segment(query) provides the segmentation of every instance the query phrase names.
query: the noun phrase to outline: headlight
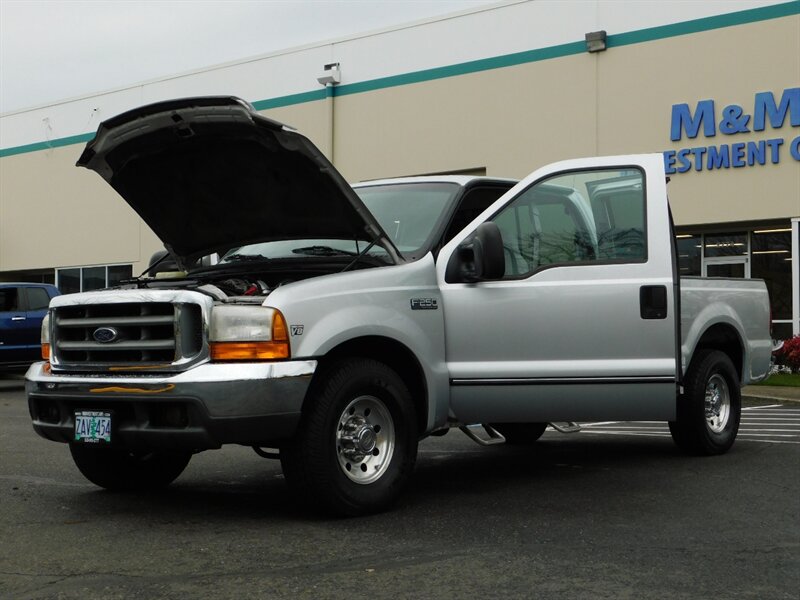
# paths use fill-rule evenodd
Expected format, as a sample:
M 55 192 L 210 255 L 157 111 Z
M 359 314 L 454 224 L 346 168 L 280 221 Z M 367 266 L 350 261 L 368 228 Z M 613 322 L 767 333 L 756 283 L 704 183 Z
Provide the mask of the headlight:
M 290 357 L 288 330 L 284 317 L 277 309 L 259 306 L 223 305 L 212 308 L 209 336 L 211 359 L 215 361 L 248 360 L 269 360 L 286 359 Z
M 42 359 L 50 361 L 50 343 L 49 312 L 43 319 L 41 327 L 41 355 Z

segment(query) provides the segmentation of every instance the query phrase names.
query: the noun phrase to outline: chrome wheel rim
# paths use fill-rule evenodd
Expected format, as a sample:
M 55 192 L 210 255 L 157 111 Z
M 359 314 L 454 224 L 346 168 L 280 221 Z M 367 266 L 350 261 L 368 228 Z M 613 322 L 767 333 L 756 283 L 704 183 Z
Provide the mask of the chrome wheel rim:
M 719 374 L 715 374 L 707 382 L 705 393 L 705 412 L 706 424 L 710 431 L 714 433 L 721 433 L 727 425 L 730 417 L 731 409 L 730 391 L 726 379 Z
M 336 440 L 337 459 L 343 473 L 351 480 L 360 484 L 369 484 L 379 479 L 386 471 L 391 461 L 395 445 L 395 430 L 391 414 L 385 404 L 377 397 L 365 395 L 357 398 L 350 402 L 340 416 L 337 423 Z

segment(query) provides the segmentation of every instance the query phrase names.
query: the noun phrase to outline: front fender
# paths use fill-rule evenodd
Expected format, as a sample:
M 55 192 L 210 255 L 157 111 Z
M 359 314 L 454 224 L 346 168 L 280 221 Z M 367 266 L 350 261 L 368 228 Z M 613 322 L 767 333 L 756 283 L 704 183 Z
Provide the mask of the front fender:
M 361 270 L 312 279 L 281 287 L 270 295 L 265 304 L 278 308 L 284 315 L 290 328 L 292 357 L 321 358 L 341 344 L 360 337 L 381 337 L 396 341 L 406 347 L 416 358 L 423 370 L 428 391 L 428 428 L 445 423 L 449 399 L 448 375 L 445 361 L 444 324 L 439 290 L 436 284 L 433 258 L 430 254 L 417 261 L 402 265 Z M 412 308 L 412 299 L 425 299 L 425 309 L 419 309 L 421 303 L 413 303 L 418 309 Z

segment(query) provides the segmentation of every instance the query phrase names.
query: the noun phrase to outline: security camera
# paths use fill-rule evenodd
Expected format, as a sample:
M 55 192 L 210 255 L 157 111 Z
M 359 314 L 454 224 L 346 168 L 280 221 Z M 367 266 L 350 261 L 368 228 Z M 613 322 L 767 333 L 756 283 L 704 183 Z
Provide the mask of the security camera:
M 339 69 L 339 62 L 335 63 L 331 63 L 324 65 L 324 70 L 321 76 L 317 77 L 317 81 L 322 85 L 335 85 L 340 83 L 341 79 L 341 73 Z

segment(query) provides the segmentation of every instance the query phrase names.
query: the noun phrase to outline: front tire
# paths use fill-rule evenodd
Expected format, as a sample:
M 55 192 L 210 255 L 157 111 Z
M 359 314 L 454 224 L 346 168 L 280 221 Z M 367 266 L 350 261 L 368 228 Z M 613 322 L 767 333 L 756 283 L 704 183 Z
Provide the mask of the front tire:
M 298 430 L 291 443 L 281 448 L 281 462 L 287 482 L 301 501 L 322 512 L 342 516 L 354 516 L 376 512 L 387 508 L 402 492 L 413 470 L 417 453 L 417 431 L 415 410 L 409 391 L 398 375 L 385 364 L 373 360 L 352 358 L 340 361 L 327 369 L 313 385 L 309 393 Z
M 715 350 L 698 350 L 690 365 L 684 384 L 684 394 L 677 398 L 677 419 L 669 423 L 670 432 L 676 444 L 687 453 L 705 455 L 715 455 L 727 452 L 734 443 L 739 427 L 741 412 L 741 400 L 739 380 L 734 365 L 725 353 Z
M 100 447 L 89 445 L 70 444 L 70 449 L 74 462 L 86 479 L 99 486 L 112 491 L 127 491 L 150 490 L 166 487 L 182 473 L 193 455 L 188 452 L 169 453 L 163 452 L 133 452 L 121 449 Z

